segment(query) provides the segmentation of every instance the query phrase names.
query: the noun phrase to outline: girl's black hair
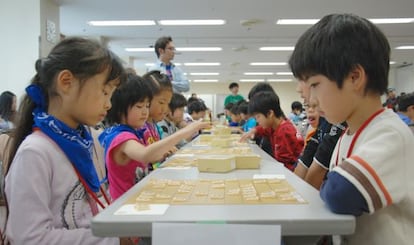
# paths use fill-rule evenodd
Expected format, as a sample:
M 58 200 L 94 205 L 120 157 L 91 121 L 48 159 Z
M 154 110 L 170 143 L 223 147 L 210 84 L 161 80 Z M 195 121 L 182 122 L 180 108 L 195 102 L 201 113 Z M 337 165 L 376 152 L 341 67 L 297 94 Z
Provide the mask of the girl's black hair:
M 111 102 L 112 106 L 108 113 L 106 118 L 106 122 L 110 125 L 121 123 L 122 118 L 126 118 L 128 113 L 129 109 L 138 102 L 142 102 L 147 98 L 149 103 L 152 98 L 152 94 L 151 90 L 149 86 L 142 78 L 135 74 L 129 73 L 127 76 L 127 81 L 115 91 L 111 98 Z
M 167 75 L 163 74 L 159 71 L 158 70 L 154 70 L 147 73 L 142 76 L 143 80 L 149 84 L 153 96 L 157 95 L 163 91 L 166 90 L 173 91 L 172 83 L 171 82 Z
M 61 41 L 53 48 L 48 56 L 37 60 L 35 65 L 36 73 L 32 79 L 31 83 L 39 86 L 42 90 L 45 96 L 46 108 L 47 108 L 50 98 L 59 96 L 56 90 L 56 78 L 59 72 L 65 70 L 69 70 L 83 84 L 86 80 L 95 75 L 101 73 L 107 69 L 109 70 L 106 82 L 108 83 L 113 80 L 119 80 L 121 85 L 125 78 L 124 69 L 122 63 L 116 55 L 106 48 L 97 42 L 92 40 L 76 37 L 68 38 Z M 11 136 L 12 138 L 6 171 L 6 174 L 10 168 L 11 163 L 19 146 L 22 142 L 32 131 L 32 127 L 34 123 L 32 114 L 35 107 L 34 102 L 26 95 L 21 102 L 19 110 L 20 119 L 17 123 L 14 132 Z
M 12 110 L 12 107 L 13 101 L 16 96 L 15 94 L 9 91 L 4 91 L 0 96 L 0 117 L 5 120 L 8 121 L 13 121 L 14 117 L 16 111 Z

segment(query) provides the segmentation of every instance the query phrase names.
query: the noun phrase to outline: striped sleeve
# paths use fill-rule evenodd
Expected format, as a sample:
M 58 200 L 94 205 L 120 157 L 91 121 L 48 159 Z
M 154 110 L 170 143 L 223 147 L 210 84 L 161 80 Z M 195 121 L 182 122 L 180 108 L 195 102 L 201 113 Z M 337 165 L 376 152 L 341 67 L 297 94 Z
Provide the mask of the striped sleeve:
M 364 198 L 367 204 L 369 213 L 373 213 L 377 210 L 392 204 L 392 199 L 390 194 L 385 187 L 381 179 L 373 168 L 365 161 L 361 158 L 357 156 L 352 156 L 345 161 L 336 168 L 333 169 L 333 171 L 346 178 L 350 183 L 354 185 Z

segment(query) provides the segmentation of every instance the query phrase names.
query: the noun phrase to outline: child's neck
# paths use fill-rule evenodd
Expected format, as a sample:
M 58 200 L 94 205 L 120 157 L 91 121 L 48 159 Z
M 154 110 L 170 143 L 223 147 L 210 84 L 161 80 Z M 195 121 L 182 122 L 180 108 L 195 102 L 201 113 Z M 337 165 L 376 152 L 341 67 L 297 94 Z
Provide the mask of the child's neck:
M 372 115 L 378 111 L 383 108 L 381 101 L 379 97 L 371 98 L 373 97 L 366 96 L 363 102 L 360 102 L 353 112 L 350 115 L 346 121 L 348 125 L 348 134 L 350 135 L 355 133 Z
M 283 118 L 279 118 L 275 117 L 272 123 L 272 128 L 275 129 L 280 126 L 280 125 L 283 121 L 284 120 Z

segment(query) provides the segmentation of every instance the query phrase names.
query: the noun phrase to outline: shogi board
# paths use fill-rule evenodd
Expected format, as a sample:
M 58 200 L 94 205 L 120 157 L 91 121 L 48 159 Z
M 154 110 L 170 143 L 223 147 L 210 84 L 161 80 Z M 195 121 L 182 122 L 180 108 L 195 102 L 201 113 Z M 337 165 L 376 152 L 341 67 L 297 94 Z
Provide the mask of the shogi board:
M 242 147 L 222 148 L 211 148 L 197 149 L 191 148 L 181 149 L 181 150 L 176 153 L 178 154 L 201 154 L 206 155 L 210 154 L 217 155 L 223 154 L 238 155 L 242 155 L 252 153 L 252 149 L 251 148 L 247 146 L 248 147 Z
M 193 158 L 185 157 L 175 157 L 170 159 L 161 165 L 161 167 L 196 167 L 197 165 L 197 159 Z
M 180 180 L 158 179 L 151 179 L 141 190 L 127 200 L 125 204 L 143 205 L 148 204 L 192 205 L 203 205 L 240 204 L 247 205 L 270 204 L 302 204 L 306 202 L 285 179 L 227 179 L 215 180 L 211 179 L 195 180 Z

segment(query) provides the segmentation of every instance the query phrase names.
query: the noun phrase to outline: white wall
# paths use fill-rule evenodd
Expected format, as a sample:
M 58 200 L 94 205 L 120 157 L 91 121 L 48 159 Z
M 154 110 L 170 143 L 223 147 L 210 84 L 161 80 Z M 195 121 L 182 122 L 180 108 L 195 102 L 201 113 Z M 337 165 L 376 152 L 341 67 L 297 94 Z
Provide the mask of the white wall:
M 395 88 L 398 96 L 401 92 L 411 93 L 409 92 L 414 92 L 414 65 L 408 65 L 410 66 L 400 67 L 402 68 L 397 68 L 395 72 Z
M 34 66 L 35 62 L 39 56 L 40 17 L 40 7 L 39 0 L 16 0 L 10 1 L 2 0 L 0 10 L 0 28 L 1 32 L 0 45 L 0 52 L 1 56 L 0 63 L 0 75 L 1 73 L 0 91 L 9 90 L 15 93 L 19 98 L 23 95 L 24 89 L 29 83 L 35 72 Z

